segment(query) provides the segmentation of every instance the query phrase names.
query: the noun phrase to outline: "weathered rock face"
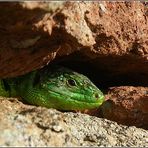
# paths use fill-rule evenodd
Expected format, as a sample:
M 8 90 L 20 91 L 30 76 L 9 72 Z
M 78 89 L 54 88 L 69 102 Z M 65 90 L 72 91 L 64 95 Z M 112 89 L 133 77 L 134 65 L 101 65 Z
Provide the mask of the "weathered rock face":
M 50 62 L 54 59 L 59 60 L 59 56 L 62 57 L 77 51 L 77 56 L 71 56 L 69 60 L 81 61 L 83 56 L 83 60 L 87 62 L 86 65 L 90 62 L 97 73 L 101 71 L 100 75 L 104 76 L 109 79 L 119 78 L 135 74 L 145 83 L 145 79 L 148 72 L 147 66 L 148 62 L 147 33 L 148 33 L 147 26 L 147 9 L 141 2 L 120 2 L 116 3 L 106 2 L 68 2 L 66 3 L 60 3 L 58 7 L 53 7 L 52 3 L 29 3 L 1 3 L 0 32 L 1 33 L 0 40 L 1 41 L 0 60 L 1 67 L 0 70 L 0 77 L 8 77 L 20 75 L 42 67 Z M 135 77 L 132 81 L 136 81 Z M 16 19 L 9 19 L 14 18 Z
M 69 129 L 64 127 L 65 126 L 66 126 L 64 122 L 63 121 L 63 115 L 58 112 L 54 110 L 49 110 L 42 108 L 38 108 L 31 106 L 25 106 L 13 98 L 13 101 L 3 100 L 0 99 L 0 116 L 1 114 L 0 120 L 1 124 L 0 129 L 0 146 L 52 146 L 57 146 L 66 145 L 65 143 L 67 138 L 68 138 Z
M 0 146 L 61 146 L 103 146 L 134 146 L 139 147 L 144 146 L 148 146 L 147 137 L 148 139 L 148 131 L 139 128 L 122 126 L 123 125 L 118 125 L 114 122 L 108 121 L 108 120 L 95 117 L 83 114 L 77 113 L 62 113 L 53 109 L 49 109 L 38 107 L 31 106 L 23 104 L 14 99 L 8 100 L 0 98 L 0 124 L 1 122 L 0 131 Z
M 85 111 L 85 113 L 109 119 L 121 124 L 132 125 L 148 129 L 148 61 L 148 11 L 146 3 L 136 2 L 103 2 L 98 2 L 40 2 L 0 3 L 0 55 L 0 78 L 12 77 L 24 74 L 36 69 L 39 69 L 49 64 L 61 64 L 69 67 L 88 76 L 104 92 L 107 101 L 103 104 L 101 108 L 93 111 Z M 0 130 L 0 145 L 13 146 L 17 145 L 24 146 L 78 146 L 82 145 L 87 146 L 148 146 L 146 140 L 148 136 L 147 131 L 133 127 L 120 126 L 114 123 L 106 120 L 79 114 L 65 113 L 65 114 L 51 110 L 27 106 L 15 101 L 0 100 L 0 119 L 1 123 Z
M 115 87 L 111 88 L 106 96 L 106 100 L 99 109 L 88 111 L 89 114 L 105 118 L 111 120 L 115 121 L 120 124 L 124 124 L 129 126 L 134 125 L 138 127 L 142 127 L 143 128 L 148 129 L 148 87 L 141 87 L 125 86 L 121 86 L 119 87 Z

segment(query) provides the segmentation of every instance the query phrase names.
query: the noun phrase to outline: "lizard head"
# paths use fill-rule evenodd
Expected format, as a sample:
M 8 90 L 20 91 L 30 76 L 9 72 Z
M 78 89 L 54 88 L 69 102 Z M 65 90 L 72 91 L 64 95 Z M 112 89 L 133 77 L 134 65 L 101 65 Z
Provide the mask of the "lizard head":
M 61 110 L 80 110 L 91 109 L 99 107 L 104 101 L 104 96 L 102 92 L 85 76 L 79 73 L 78 73 L 66 68 L 60 67 L 61 68 L 56 68 L 52 71 L 48 70 L 45 70 L 39 73 L 39 85 L 35 85 L 34 87 L 38 87 L 43 92 L 42 96 L 44 96 L 43 106 L 55 108 Z

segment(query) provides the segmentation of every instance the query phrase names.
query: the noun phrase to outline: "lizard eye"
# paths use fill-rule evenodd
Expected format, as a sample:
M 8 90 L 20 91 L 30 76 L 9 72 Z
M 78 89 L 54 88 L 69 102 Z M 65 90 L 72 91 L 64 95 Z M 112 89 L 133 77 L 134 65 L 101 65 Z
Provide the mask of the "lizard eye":
M 76 84 L 75 80 L 71 79 L 70 79 L 66 82 L 71 86 L 76 86 Z

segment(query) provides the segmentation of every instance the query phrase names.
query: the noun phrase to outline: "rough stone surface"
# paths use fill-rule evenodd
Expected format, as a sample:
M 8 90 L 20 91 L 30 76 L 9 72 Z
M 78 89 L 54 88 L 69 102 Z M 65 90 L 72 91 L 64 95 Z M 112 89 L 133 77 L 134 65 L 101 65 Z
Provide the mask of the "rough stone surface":
M 106 95 L 106 100 L 99 109 L 91 110 L 93 111 L 88 111 L 89 114 L 101 117 L 103 117 L 110 120 L 116 121 L 117 123 L 121 123 L 129 126 L 134 125 L 137 127 L 141 127 L 147 129 L 148 129 L 148 87 L 141 87 L 126 86 L 122 86 L 118 87 L 111 87 Z
M 33 3 L 25 2 L 23 3 L 1 3 L 0 8 L 1 8 L 0 25 L 0 43 L 1 47 L 0 54 L 0 64 L 2 65 L 0 68 L 0 77 L 10 77 L 20 75 L 42 67 L 49 63 L 54 59 L 58 60 L 62 57 L 78 52 L 78 55 L 70 58 L 70 60 L 80 61 L 80 65 L 82 60 L 87 61 L 86 68 L 89 62 L 93 65 L 93 66 L 97 73 L 101 72 L 102 76 L 106 79 L 114 79 L 115 77 L 120 78 L 124 75 L 127 77 L 136 73 L 143 83 L 148 73 L 147 65 L 148 63 L 148 41 L 147 35 L 148 31 L 147 26 L 147 7 L 143 4 L 139 2 L 119 2 L 115 3 L 109 2 L 66 2 L 55 5 L 56 2 L 43 3 L 39 2 Z M 133 81 L 138 80 L 133 77 Z M 81 58 L 81 56 L 85 57 Z M 16 19 L 9 19 L 14 18 Z
M 0 67 L 0 78 L 11 77 L 21 75 L 36 69 L 39 69 L 49 64 L 61 64 L 73 69 L 88 76 L 101 90 L 103 90 L 107 100 L 100 109 L 84 112 L 97 116 L 106 118 L 129 126 L 133 125 L 148 129 L 148 72 L 148 10 L 147 3 L 135 2 L 106 2 L 101 1 L 97 2 L 26 2 L 0 3 Z M 2 100 L 0 102 L 0 145 L 11 146 L 82 146 L 80 145 L 88 146 L 148 146 L 148 135 L 147 131 L 139 128 L 122 126 L 110 121 L 82 114 L 66 113 L 64 114 L 55 110 L 24 105 L 16 100 Z M 108 91 L 111 86 L 112 88 Z
M 116 124 L 118 123 L 112 122 L 107 120 L 84 114 L 78 113 L 64 113 L 57 111 L 53 109 L 49 109 L 38 107 L 26 105 L 17 100 L 13 98 L 13 99 L 0 98 L 0 124 L 1 122 L 0 131 L 0 146 L 60 146 L 138 146 L 136 147 L 148 146 L 148 131 L 139 128 L 133 127 L 129 127 Z
M 80 146 L 103 146 L 107 147 L 114 146 L 122 146 L 129 147 L 134 146 L 139 147 L 148 146 L 148 131 L 139 128 L 133 127 L 126 127 L 128 126 L 119 125 L 115 122 L 111 122 L 111 121 L 105 119 L 97 118 L 93 116 L 92 117 L 87 115 L 79 114 L 67 113 L 68 116 L 66 118 L 66 123 L 70 126 L 72 139 L 77 142 L 78 142 Z
M 0 124 L 1 122 L 0 131 L 0 146 L 60 146 L 64 145 L 66 146 L 68 144 L 67 139 L 69 138 L 69 134 L 68 128 L 64 127 L 65 126 L 66 126 L 63 121 L 63 114 L 54 110 L 50 110 L 42 108 L 39 107 L 39 108 L 31 106 L 26 106 L 16 100 L 10 100 L 12 101 L 6 100 L 1 100 L 0 98 Z

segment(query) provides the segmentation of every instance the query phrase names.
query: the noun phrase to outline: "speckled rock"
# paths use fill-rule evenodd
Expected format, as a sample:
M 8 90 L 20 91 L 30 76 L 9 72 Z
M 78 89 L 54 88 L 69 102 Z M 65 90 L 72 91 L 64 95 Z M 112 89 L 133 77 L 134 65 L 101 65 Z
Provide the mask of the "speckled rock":
M 12 101 L 5 100 L 1 100 L 0 98 L 0 124 L 1 122 L 0 131 L 0 146 L 59 146 L 64 145 L 66 146 L 70 144 L 66 140 L 69 139 L 69 129 L 63 126 L 66 126 L 64 122 L 63 121 L 63 114 L 54 110 L 50 110 L 43 108 L 31 106 L 26 106 L 16 100 L 10 100 Z
M 27 105 L 22 103 L 16 99 L 12 99 L 0 98 L 0 124 L 1 122 L 0 131 L 0 146 L 60 146 L 138 146 L 136 147 L 148 146 L 148 131 L 138 128 L 134 127 L 130 127 L 119 125 L 116 122 L 112 122 L 108 120 L 95 117 L 84 114 L 78 113 L 66 112 L 68 113 L 63 113 L 53 109 L 49 109 Z
M 112 122 L 108 120 L 99 118 L 93 116 L 85 115 L 81 114 L 67 113 L 66 121 L 67 125 L 69 125 L 70 126 L 72 139 L 77 143 L 82 146 L 103 146 L 107 147 L 112 146 L 123 146 L 127 147 L 132 146 L 140 147 L 144 146 L 148 146 L 148 131 L 138 128 L 137 128 L 133 126 L 129 127 L 121 125 L 119 125 L 115 122 Z

